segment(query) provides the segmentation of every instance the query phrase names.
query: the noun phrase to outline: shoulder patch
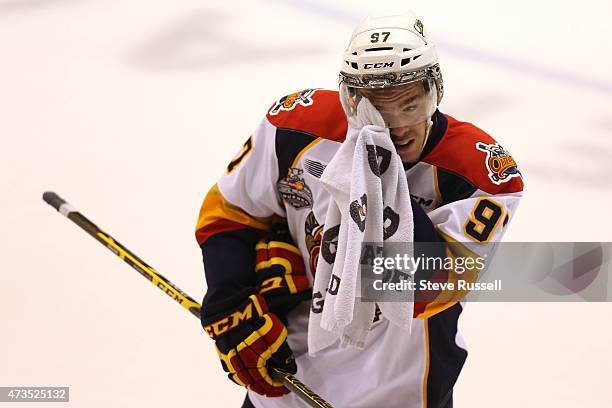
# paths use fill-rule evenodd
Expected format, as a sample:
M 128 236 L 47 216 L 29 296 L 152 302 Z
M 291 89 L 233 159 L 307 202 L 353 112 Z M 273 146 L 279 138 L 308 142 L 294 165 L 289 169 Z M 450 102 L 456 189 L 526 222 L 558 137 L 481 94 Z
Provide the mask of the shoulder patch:
M 301 91 L 290 94 L 279 99 L 272 107 L 269 111 L 269 115 L 278 115 L 282 111 L 291 111 L 298 105 L 306 107 L 312 105 L 313 101 L 312 96 L 316 91 L 316 89 L 307 89 L 302 91 Z
M 312 191 L 303 178 L 303 170 L 298 168 L 289 168 L 286 177 L 280 179 L 277 183 L 277 189 L 284 202 L 299 210 L 303 208 L 312 208 L 313 204 L 313 196 Z
M 348 126 L 347 120 L 341 105 L 338 92 L 324 89 L 306 89 L 283 97 L 276 101 L 267 112 L 267 119 L 274 126 L 280 129 L 286 129 L 306 133 L 315 137 L 340 142 L 344 141 Z
M 490 135 L 470 123 L 458 121 L 450 116 L 445 115 L 448 120 L 448 127 L 441 140 L 431 152 L 424 157 L 423 161 L 439 168 L 447 170 L 463 178 L 477 188 L 490 194 L 511 193 L 523 191 L 523 184 L 522 175 L 518 168 L 517 164 L 507 151 L 500 146 Z
M 521 174 L 515 161 L 505 149 L 498 143 L 489 144 L 478 142 L 476 144 L 476 149 L 486 153 L 485 164 L 488 171 L 488 176 L 494 184 L 499 185 L 509 181 L 514 177 L 521 177 Z

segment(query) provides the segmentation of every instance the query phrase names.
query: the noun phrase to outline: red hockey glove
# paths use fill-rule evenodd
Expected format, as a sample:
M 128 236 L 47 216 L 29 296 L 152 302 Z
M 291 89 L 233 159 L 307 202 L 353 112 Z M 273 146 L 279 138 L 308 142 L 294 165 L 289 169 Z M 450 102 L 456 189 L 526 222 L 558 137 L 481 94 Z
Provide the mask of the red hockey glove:
M 266 300 L 270 310 L 286 322 L 286 314 L 302 301 L 311 299 L 312 289 L 306 274 L 303 259 L 299 250 L 294 244 L 286 223 L 280 223 L 273 226 L 267 237 L 257 243 L 256 248 L 256 280 L 259 292 Z
M 281 382 L 274 379 L 270 369 L 279 368 L 292 373 L 297 372 L 297 368 L 292 352 L 287 343 L 287 329 L 278 317 L 269 312 L 264 298 L 258 294 L 251 294 L 255 289 L 250 289 L 235 295 L 228 299 L 208 306 L 202 316 L 202 324 L 205 330 L 215 342 L 218 354 L 224 370 L 229 373 L 228 377 L 233 381 L 259 394 L 269 397 L 275 397 L 287 394 L 289 390 L 284 387 Z

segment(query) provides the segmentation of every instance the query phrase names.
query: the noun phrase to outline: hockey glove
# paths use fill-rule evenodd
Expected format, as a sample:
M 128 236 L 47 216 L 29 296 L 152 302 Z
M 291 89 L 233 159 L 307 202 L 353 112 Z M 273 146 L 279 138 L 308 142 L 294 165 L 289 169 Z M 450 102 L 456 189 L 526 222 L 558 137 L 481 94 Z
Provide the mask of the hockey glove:
M 270 310 L 286 322 L 287 313 L 302 301 L 312 299 L 312 288 L 306 275 L 303 259 L 299 250 L 294 244 L 286 223 L 274 224 L 267 237 L 257 243 L 256 248 L 256 280 L 259 292 L 266 300 Z
M 281 382 L 274 379 L 272 373 L 272 368 L 279 368 L 291 373 L 296 373 L 297 367 L 291 350 L 286 340 L 288 331 L 278 317 L 269 312 L 265 301 L 261 295 L 254 293 L 255 289 L 248 289 L 225 300 L 208 306 L 202 315 L 202 324 L 205 330 L 215 342 L 218 354 L 224 370 L 232 381 L 257 393 L 269 397 L 275 397 L 287 394 L 289 390 L 284 387 Z

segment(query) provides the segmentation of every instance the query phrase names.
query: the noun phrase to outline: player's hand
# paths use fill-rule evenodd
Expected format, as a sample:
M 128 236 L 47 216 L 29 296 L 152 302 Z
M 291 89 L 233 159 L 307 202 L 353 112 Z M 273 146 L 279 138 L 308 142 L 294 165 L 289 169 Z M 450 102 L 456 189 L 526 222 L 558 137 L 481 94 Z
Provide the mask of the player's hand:
M 231 380 L 259 394 L 269 397 L 275 397 L 287 394 L 289 390 L 283 386 L 281 382 L 274 379 L 272 372 L 272 368 L 279 368 L 294 374 L 298 370 L 291 350 L 286 340 L 287 336 L 287 330 L 285 326 L 277 316 L 269 312 L 267 305 L 264 298 L 250 289 L 237 294 L 228 299 L 208 306 L 202 316 L 202 324 L 205 330 L 215 342 L 217 350 L 223 368 Z
M 356 115 L 353 115 L 348 118 L 350 128 L 359 131 L 365 126 L 372 125 L 384 128 L 386 127 L 385 122 L 382 116 L 375 106 L 371 103 L 369 99 L 362 95 L 357 102 L 356 111 Z M 345 87 L 340 87 L 340 92 L 343 94 L 350 91 Z M 348 99 L 344 96 L 341 96 L 341 99 Z
M 255 268 L 258 291 L 266 300 L 270 310 L 278 316 L 286 323 L 286 314 L 302 301 L 312 299 L 312 289 L 306 274 L 303 259 L 299 250 L 295 245 L 290 234 L 286 223 L 280 223 L 274 225 L 266 238 L 258 242 L 256 246 L 256 263 Z

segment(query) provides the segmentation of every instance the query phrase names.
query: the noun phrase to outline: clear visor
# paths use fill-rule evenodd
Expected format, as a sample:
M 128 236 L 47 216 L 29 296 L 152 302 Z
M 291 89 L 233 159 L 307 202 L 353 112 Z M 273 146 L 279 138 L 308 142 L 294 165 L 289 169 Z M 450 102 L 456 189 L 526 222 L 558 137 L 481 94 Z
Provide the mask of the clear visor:
M 340 88 L 341 101 L 350 124 L 363 122 L 357 117 L 358 107 L 363 98 L 367 98 L 378 112 L 382 118 L 387 128 L 409 127 L 423 122 L 429 119 L 435 113 L 437 102 L 437 93 L 435 83 L 430 77 L 422 80 L 405 84 L 380 88 L 359 88 L 348 85 L 344 82 L 340 83 Z

